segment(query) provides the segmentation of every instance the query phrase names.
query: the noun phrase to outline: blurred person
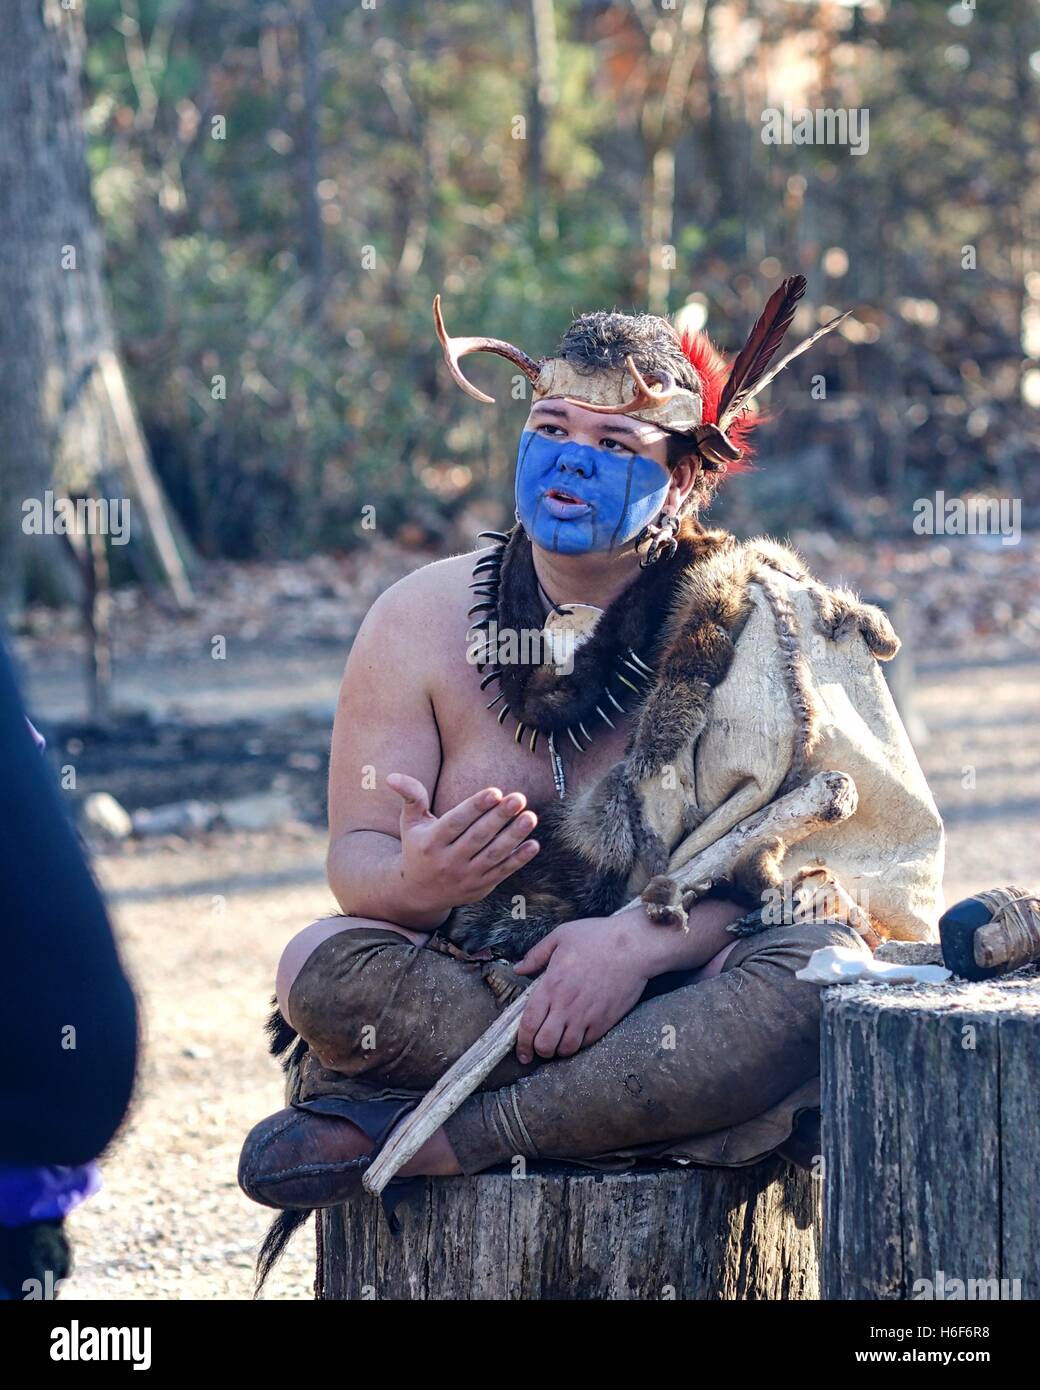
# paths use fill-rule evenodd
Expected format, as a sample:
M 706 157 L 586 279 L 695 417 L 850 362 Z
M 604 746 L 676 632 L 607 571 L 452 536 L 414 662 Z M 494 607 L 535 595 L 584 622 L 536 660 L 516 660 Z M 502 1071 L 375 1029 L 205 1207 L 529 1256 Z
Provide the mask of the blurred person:
M 41 755 L 43 740 L 23 714 L 9 660 L 0 646 L 0 888 L 4 926 L 3 1008 L 0 1012 L 0 1265 L 0 1299 L 53 1298 L 72 1261 L 63 1229 L 64 1216 L 100 1186 L 96 1161 L 114 1136 L 128 1108 L 136 1066 L 137 1018 L 134 996 L 121 965 L 103 902 Z
M 516 525 L 487 548 L 431 564 L 390 587 L 368 612 L 347 661 L 332 739 L 328 880 L 345 914 L 314 923 L 289 942 L 278 965 L 272 1049 L 289 1057 L 289 1106 L 255 1126 L 242 1149 L 239 1180 L 249 1197 L 283 1211 L 261 1253 L 261 1280 L 308 1209 L 344 1202 L 395 1125 L 523 988 L 528 996 L 516 1048 L 403 1169 L 401 1175 L 474 1173 L 522 1155 L 617 1167 L 647 1156 L 739 1165 L 797 1146 L 803 1117 L 819 1114 L 819 990 L 795 978 L 815 949 L 861 941 L 846 921 L 769 921 L 762 892 L 818 858 L 869 912 L 872 936 L 933 937 L 941 903 L 943 826 L 877 664 L 899 648 L 884 613 L 814 581 L 791 549 L 765 539 L 742 543 L 700 520 L 720 478 L 747 460 L 753 400 L 806 285 L 795 276 L 777 290 L 731 368 L 702 334 L 682 337 L 662 318 L 591 312 L 574 321 L 555 354 L 538 363 L 500 339 L 450 339 L 436 315 L 448 365 L 460 386 L 475 396 L 457 361 L 461 353 L 484 349 L 508 358 L 533 384 L 533 402 L 519 442 L 515 479 Z M 690 905 L 648 895 L 649 885 L 780 795 L 830 767 L 850 773 L 860 794 L 857 814 L 758 865 L 759 885 L 724 884 Z M 541 655 L 508 654 L 508 640 L 535 634 Z M 612 914 L 642 890 L 638 906 Z

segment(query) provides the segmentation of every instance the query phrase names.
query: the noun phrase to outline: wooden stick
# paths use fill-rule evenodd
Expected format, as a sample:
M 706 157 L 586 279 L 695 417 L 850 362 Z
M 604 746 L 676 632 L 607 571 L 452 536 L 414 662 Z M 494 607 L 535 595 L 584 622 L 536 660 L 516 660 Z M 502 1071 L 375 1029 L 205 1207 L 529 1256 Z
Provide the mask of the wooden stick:
M 514 1045 L 527 999 L 525 990 L 508 1005 L 479 1039 L 448 1069 L 413 1112 L 405 1118 L 363 1176 L 363 1187 L 375 1195 L 380 1194 L 391 1178 L 479 1085 Z
M 858 798 L 853 778 L 839 771 L 824 771 L 815 775 L 809 782 L 767 805 L 737 824 L 726 834 L 671 872 L 670 876 L 683 888 L 723 878 L 742 851 L 752 842 L 760 842 L 779 835 L 789 847 L 819 830 L 847 819 L 855 812 Z M 635 898 L 620 911 L 626 911 L 640 903 L 641 899 Z
M 114 352 L 107 348 L 98 353 L 98 366 L 124 448 L 126 461 L 135 490 L 135 503 L 139 506 L 163 576 L 178 608 L 186 612 L 194 606 L 194 596 L 158 480 L 149 457 L 140 423 L 136 416 L 120 363 Z
M 1012 886 L 981 893 L 977 895 L 993 912 L 993 921 L 975 932 L 973 951 L 975 962 L 982 970 L 1003 966 L 1009 970 L 1040 959 L 1040 897 Z
M 751 815 L 680 868 L 675 875 L 680 889 L 720 879 L 749 844 L 780 835 L 789 847 L 827 825 L 833 825 L 850 817 L 857 807 L 857 792 L 852 778 L 842 772 L 830 771 L 817 774 L 806 784 Z M 390 1180 L 477 1087 L 514 1045 L 526 1002 L 526 992 L 513 1001 L 476 1042 L 445 1073 L 413 1112 L 402 1121 L 363 1176 L 363 1188 L 377 1196 Z M 623 912 L 641 903 L 638 897 L 618 911 Z

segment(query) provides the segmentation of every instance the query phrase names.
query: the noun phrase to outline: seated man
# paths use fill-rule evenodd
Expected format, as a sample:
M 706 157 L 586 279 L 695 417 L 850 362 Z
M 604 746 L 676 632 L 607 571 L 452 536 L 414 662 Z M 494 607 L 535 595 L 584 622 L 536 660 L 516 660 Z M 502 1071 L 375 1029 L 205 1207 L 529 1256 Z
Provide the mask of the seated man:
M 297 1211 L 340 1203 L 357 1189 L 374 1149 L 521 987 L 529 990 L 516 1049 L 403 1169 L 405 1174 L 472 1174 L 502 1162 L 550 1157 L 614 1167 L 661 1155 L 732 1166 L 750 1163 L 789 1141 L 800 1114 L 818 1105 L 819 990 L 794 978 L 816 948 L 860 940 L 846 921 L 760 917 L 752 935 L 727 932 L 773 890 L 718 884 L 670 926 L 644 906 L 616 909 L 762 807 L 824 768 L 847 771 L 858 785 L 858 809 L 846 823 L 817 831 L 791 852 L 772 846 L 777 873 L 822 861 L 879 936 L 929 938 L 941 907 L 942 824 L 877 665 L 899 646 L 881 612 L 813 581 L 792 551 L 770 542 L 740 543 L 697 519 L 721 474 L 745 453 L 749 402 L 805 288 L 800 276 L 778 289 L 731 372 L 703 336 L 682 339 L 659 317 L 587 313 L 570 326 L 557 355 L 539 364 L 497 339 L 450 340 L 437 324 L 453 375 L 471 394 L 457 357 L 482 346 L 511 359 L 534 385 L 516 468 L 517 525 L 491 547 L 431 564 L 392 586 L 370 609 L 348 659 L 332 741 L 328 878 L 345 915 L 313 923 L 287 945 L 276 974 L 283 1043 L 297 1033 L 289 1107 L 257 1125 L 244 1144 L 239 1181 L 255 1201 Z

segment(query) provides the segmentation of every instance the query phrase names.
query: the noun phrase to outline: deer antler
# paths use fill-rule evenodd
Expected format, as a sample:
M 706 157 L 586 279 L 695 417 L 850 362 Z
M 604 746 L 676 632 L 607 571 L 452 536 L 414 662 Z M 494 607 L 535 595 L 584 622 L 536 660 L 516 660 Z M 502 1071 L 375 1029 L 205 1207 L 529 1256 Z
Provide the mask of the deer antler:
M 650 386 L 637 369 L 631 356 L 625 358 L 626 369 L 636 385 L 636 394 L 628 401 L 616 406 L 600 405 L 569 397 L 562 398 L 567 402 L 597 413 L 610 414 L 628 414 L 634 411 L 664 404 L 681 389 L 672 375 L 664 371 L 652 373 L 658 383 L 657 388 Z
M 454 380 L 468 394 L 478 401 L 494 404 L 494 399 L 471 384 L 464 375 L 459 365 L 459 359 L 467 354 L 480 351 L 486 351 L 502 356 L 516 365 L 533 382 L 537 381 L 541 368 L 541 362 L 536 362 L 520 349 L 505 341 L 488 337 L 450 337 L 446 331 L 440 305 L 440 294 L 432 301 L 436 331 L 442 346 L 445 361 Z

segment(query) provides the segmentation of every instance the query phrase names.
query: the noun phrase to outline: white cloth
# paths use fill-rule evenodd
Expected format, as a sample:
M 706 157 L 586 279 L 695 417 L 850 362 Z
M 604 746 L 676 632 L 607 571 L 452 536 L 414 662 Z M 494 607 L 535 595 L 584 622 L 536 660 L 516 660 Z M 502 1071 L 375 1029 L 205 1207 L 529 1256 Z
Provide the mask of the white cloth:
M 951 978 L 951 971 L 938 965 L 914 965 L 876 960 L 865 946 L 861 950 L 851 947 L 826 947 L 813 952 L 805 966 L 796 973 L 796 979 L 822 985 L 858 982 L 888 984 L 911 983 L 941 983 Z

